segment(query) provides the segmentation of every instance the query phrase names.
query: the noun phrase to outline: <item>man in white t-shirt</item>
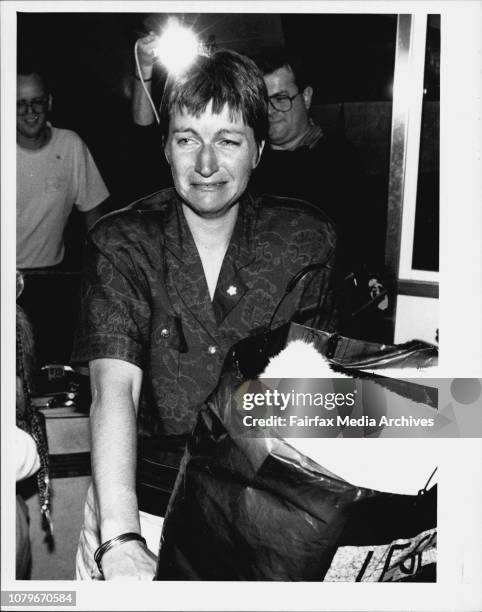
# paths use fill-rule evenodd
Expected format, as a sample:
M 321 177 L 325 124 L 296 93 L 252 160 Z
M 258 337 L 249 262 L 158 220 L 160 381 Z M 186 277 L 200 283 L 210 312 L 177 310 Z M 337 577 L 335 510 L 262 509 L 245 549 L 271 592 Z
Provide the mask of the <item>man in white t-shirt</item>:
M 17 73 L 17 269 L 41 268 L 55 266 L 62 262 L 64 255 L 63 233 L 74 204 L 83 215 L 87 230 L 102 214 L 101 204 L 108 198 L 109 194 L 95 163 L 86 145 L 77 134 L 69 130 L 57 129 L 47 122 L 47 115 L 52 101 L 41 75 L 36 72 L 23 73 Z

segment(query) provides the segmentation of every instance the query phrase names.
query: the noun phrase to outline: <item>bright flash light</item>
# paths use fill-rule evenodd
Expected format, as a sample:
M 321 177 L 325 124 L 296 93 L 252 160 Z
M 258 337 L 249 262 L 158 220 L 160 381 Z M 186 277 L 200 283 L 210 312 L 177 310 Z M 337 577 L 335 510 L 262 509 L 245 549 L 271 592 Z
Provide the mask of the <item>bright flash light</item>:
M 178 74 L 185 70 L 194 59 L 199 51 L 199 42 L 197 37 L 192 30 L 180 25 L 177 19 L 170 18 L 166 28 L 161 35 L 157 49 L 157 55 L 158 59 L 166 67 L 167 71 L 174 74 Z

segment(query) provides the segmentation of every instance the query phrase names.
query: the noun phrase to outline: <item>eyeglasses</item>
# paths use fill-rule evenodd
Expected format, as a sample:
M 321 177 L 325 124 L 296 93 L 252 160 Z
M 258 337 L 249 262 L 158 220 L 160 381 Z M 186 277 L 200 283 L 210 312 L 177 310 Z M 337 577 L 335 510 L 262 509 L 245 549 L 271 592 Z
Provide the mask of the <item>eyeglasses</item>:
M 275 95 L 269 97 L 269 102 L 274 109 L 281 112 L 287 112 L 291 110 L 293 105 L 293 101 L 297 96 L 302 94 L 302 92 L 298 92 L 298 93 L 292 96 L 282 95 L 275 94 Z
M 48 97 L 38 98 L 30 100 L 17 100 L 17 115 L 22 116 L 28 114 L 29 108 L 35 113 L 43 113 L 47 111 L 48 107 Z

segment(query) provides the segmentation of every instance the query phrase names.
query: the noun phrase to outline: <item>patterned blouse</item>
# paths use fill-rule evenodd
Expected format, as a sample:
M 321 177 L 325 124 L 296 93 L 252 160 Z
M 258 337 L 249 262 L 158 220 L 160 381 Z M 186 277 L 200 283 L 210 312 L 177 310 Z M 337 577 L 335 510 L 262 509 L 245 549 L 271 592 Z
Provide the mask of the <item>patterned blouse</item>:
M 318 310 L 308 321 L 297 316 L 298 321 L 331 331 L 335 328 L 336 314 L 333 285 L 333 271 L 336 238 L 332 223 L 315 207 L 302 201 L 277 197 L 243 195 L 235 228 L 222 265 L 213 301 L 211 301 L 200 258 L 182 210 L 181 202 L 173 188 L 156 193 L 102 219 L 88 236 L 86 258 L 81 297 L 81 317 L 74 346 L 73 361 L 84 362 L 100 358 L 116 358 L 135 364 L 143 370 L 143 384 L 138 422 L 140 439 L 155 438 L 188 434 L 195 423 L 197 411 L 216 386 L 226 354 L 234 343 L 267 325 L 291 278 L 303 267 L 314 262 L 325 264 L 321 271 L 307 275 L 287 297 L 277 312 L 273 328 L 290 320 L 298 310 Z

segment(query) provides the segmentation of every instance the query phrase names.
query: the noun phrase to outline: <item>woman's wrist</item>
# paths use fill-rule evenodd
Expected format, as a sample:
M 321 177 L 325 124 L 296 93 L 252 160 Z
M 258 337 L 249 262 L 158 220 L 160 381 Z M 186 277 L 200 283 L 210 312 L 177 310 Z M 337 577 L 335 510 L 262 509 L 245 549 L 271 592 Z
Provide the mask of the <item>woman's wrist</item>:
M 117 548 L 123 544 L 134 541 L 139 542 L 146 546 L 146 541 L 139 533 L 133 532 L 127 532 L 106 541 L 98 547 L 94 554 L 94 560 L 101 574 L 103 574 L 102 565 L 102 560 L 105 554 L 113 549 Z

